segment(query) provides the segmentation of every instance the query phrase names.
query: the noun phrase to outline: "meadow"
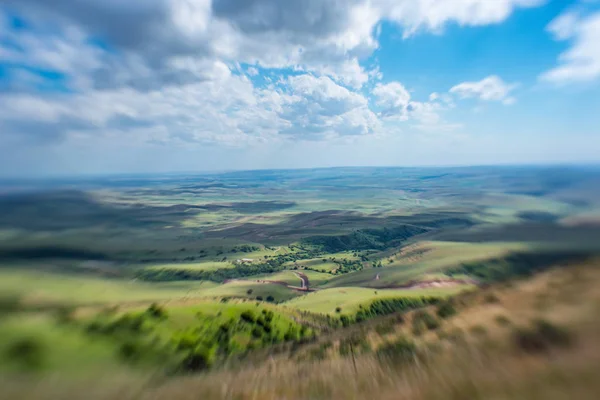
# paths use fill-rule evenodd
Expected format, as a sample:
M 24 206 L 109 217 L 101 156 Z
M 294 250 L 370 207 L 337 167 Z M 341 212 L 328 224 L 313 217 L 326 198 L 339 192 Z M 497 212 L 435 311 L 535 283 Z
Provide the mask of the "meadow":
M 419 327 L 412 327 L 413 314 L 452 303 L 453 307 L 492 285 L 498 286 L 543 274 L 553 267 L 579 263 L 600 253 L 600 226 L 592 216 L 600 214 L 600 171 L 594 168 L 524 167 L 467 168 L 354 168 L 99 178 L 37 182 L 0 182 L 0 359 L 7 373 L 78 379 L 120 371 L 133 382 L 152 374 L 169 382 L 179 380 L 182 373 L 203 373 L 233 380 L 232 366 L 241 365 L 241 376 L 254 376 L 243 366 L 267 373 L 257 366 L 269 359 L 283 371 L 291 370 L 288 359 L 333 366 L 345 377 L 347 365 L 337 359 L 351 347 L 364 357 L 360 368 L 378 368 L 377 348 L 408 335 L 418 342 L 435 335 L 428 330 L 444 318 L 417 317 Z M 452 327 L 463 330 L 480 318 L 465 308 L 460 314 L 470 322 L 463 326 L 455 318 Z M 314 387 L 325 389 L 316 398 L 331 398 L 336 391 L 325 380 Z M 313 392 L 301 384 L 291 384 L 305 399 Z M 271 394 L 255 388 L 266 398 L 285 389 L 274 387 Z M 511 299 L 510 313 L 518 313 Z

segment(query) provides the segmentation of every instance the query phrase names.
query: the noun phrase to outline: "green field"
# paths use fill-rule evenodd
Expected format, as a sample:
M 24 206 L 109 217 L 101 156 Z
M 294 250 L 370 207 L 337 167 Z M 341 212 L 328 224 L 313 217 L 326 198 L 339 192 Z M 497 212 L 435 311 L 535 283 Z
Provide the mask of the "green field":
M 358 311 L 360 305 L 365 305 L 373 300 L 379 299 L 408 297 L 408 298 L 431 297 L 445 297 L 456 294 L 462 291 L 473 287 L 469 285 L 465 285 L 448 288 L 420 289 L 372 289 L 356 287 L 351 287 L 324 289 L 289 301 L 284 304 L 285 306 L 305 311 L 334 315 L 337 314 L 336 308 L 341 307 L 341 313 L 352 314 Z
M 283 282 L 293 286 L 301 287 L 301 279 L 291 270 L 286 270 L 270 274 L 257 275 L 245 280 L 265 280 Z M 298 270 L 297 272 L 301 273 L 308 277 L 310 286 L 312 287 L 321 285 L 327 282 L 333 278 L 333 275 L 309 270 Z
M 15 345 L 17 357 L 4 366 L 13 372 L 18 366 L 22 342 L 45 355 L 39 372 L 62 371 L 73 377 L 79 373 L 101 376 L 102 371 L 147 372 L 147 368 L 157 368 L 164 377 L 166 367 L 207 368 L 213 362 L 223 364 L 279 346 L 299 349 L 316 334 L 337 331 L 350 323 L 347 319 L 377 299 L 416 299 L 451 296 L 485 282 L 487 267 L 509 275 L 531 262 L 544 259 L 540 252 L 552 250 L 570 253 L 554 260 L 568 260 L 571 252 L 594 254 L 600 252 L 600 228 L 594 216 L 600 215 L 600 178 L 594 169 L 516 168 L 353 168 L 102 178 L 26 183 L 0 188 L 0 287 L 2 306 L 0 310 L 0 363 Z M 390 302 L 360 317 L 366 319 L 392 312 Z M 301 274 L 308 278 L 310 291 L 301 290 Z M 422 307 L 426 302 L 408 301 L 409 306 Z M 65 312 L 75 320 L 58 322 Z M 521 253 L 532 253 L 527 257 L 509 257 Z M 180 364 L 191 356 L 191 364 Z
M 266 300 L 268 296 L 272 296 L 276 302 L 281 302 L 303 294 L 297 291 L 278 284 L 264 283 L 260 283 L 249 281 L 234 281 L 210 288 L 201 292 L 200 296 L 205 297 L 235 297 L 240 298 L 255 299 L 259 296 Z
M 119 361 L 116 352 L 109 342 L 100 340 L 91 340 L 80 331 L 71 327 L 57 325 L 51 315 L 35 314 L 29 315 L 18 315 L 11 317 L 4 317 L 0 325 L 0 361 L 0 371 L 9 372 L 16 372 L 29 366 L 23 364 L 18 360 L 11 360 L 6 357 L 10 347 L 14 343 L 25 340 L 33 340 L 40 347 L 43 354 L 38 360 L 33 360 L 36 370 L 52 373 L 65 373 L 72 377 L 87 376 L 121 370 L 125 372 L 128 368 Z
M 375 268 L 347 274 L 332 279 L 326 286 L 331 287 L 365 286 L 370 287 L 383 287 L 391 285 L 400 285 L 417 278 L 423 274 L 436 272 L 443 273 L 444 270 L 464 262 L 494 258 L 516 251 L 526 250 L 529 246 L 519 243 L 504 243 L 500 242 L 479 244 L 479 243 L 424 241 L 415 244 L 404 249 L 384 252 L 379 256 L 385 256 L 381 259 L 383 268 Z
M 216 286 L 213 282 L 175 282 L 149 283 L 137 281 L 116 279 L 105 279 L 97 277 L 60 274 L 40 271 L 9 269 L 0 269 L 0 291 L 6 295 L 20 296 L 25 302 L 41 304 L 45 302 L 83 304 L 99 304 L 175 300 L 185 298 L 202 296 L 204 291 Z
M 153 269 L 183 270 L 192 270 L 213 271 L 218 269 L 222 269 L 235 268 L 235 265 L 231 262 L 216 262 L 206 261 L 208 262 L 188 263 L 160 264 L 151 266 L 146 268 Z

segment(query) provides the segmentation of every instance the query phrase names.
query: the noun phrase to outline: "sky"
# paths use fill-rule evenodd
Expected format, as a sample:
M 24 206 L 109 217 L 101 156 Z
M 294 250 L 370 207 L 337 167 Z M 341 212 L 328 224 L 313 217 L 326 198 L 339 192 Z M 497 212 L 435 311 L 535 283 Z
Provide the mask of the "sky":
M 600 0 L 61 0 L 1 0 L 0 5 L 0 177 L 193 171 L 346 166 L 393 166 L 586 163 L 600 163 Z

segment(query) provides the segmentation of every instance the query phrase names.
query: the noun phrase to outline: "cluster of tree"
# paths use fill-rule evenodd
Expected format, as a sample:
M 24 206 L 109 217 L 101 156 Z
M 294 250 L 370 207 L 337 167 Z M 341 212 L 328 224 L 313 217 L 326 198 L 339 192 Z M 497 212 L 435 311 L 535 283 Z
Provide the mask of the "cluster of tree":
M 397 312 L 402 312 L 423 307 L 431 304 L 435 304 L 439 302 L 439 299 L 434 297 L 424 297 L 407 298 L 405 297 L 401 298 L 381 299 L 374 300 L 368 307 L 361 307 L 353 318 L 355 322 L 359 322 L 379 316 L 388 315 Z
M 143 313 L 127 313 L 120 316 L 105 316 L 97 318 L 86 325 L 86 331 L 91 335 L 99 335 L 114 340 L 117 344 L 118 354 L 124 361 L 131 362 L 153 358 L 167 364 L 169 369 L 177 371 L 194 371 L 206 369 L 234 355 L 240 356 L 252 350 L 283 342 L 300 342 L 314 336 L 314 332 L 306 326 L 291 323 L 283 330 L 275 324 L 275 315 L 273 311 L 264 309 L 260 312 L 248 310 L 241 313 L 237 319 L 233 318 L 224 321 L 221 317 L 199 313 L 197 317 L 201 323 L 199 328 L 173 332 L 171 339 L 166 342 L 157 338 L 158 326 L 169 318 L 167 312 L 160 306 L 153 304 Z M 249 336 L 248 341 L 242 344 L 238 339 L 240 334 Z
M 344 251 L 357 251 L 373 249 L 380 250 L 396 246 L 413 236 L 427 232 L 426 228 L 410 225 L 404 225 L 393 228 L 373 229 L 365 229 L 357 230 L 349 234 L 333 236 L 315 236 L 303 239 L 303 243 L 317 246 L 330 253 Z
M 335 271 L 335 274 L 343 274 L 355 271 L 363 270 L 363 265 L 361 261 L 357 260 L 338 259 L 333 261 L 338 265 Z
M 231 250 L 232 253 L 241 252 L 245 253 L 249 253 L 260 250 L 260 247 L 257 246 L 244 244 L 245 245 L 234 246 Z
M 227 280 L 243 278 L 255 275 L 263 274 L 267 274 L 280 271 L 284 269 L 284 264 L 290 262 L 318 257 L 322 253 L 318 250 L 306 248 L 294 253 L 277 255 L 264 260 L 260 263 L 248 263 L 236 265 L 235 268 L 224 268 L 210 271 L 177 269 L 143 269 L 136 271 L 136 277 L 143 280 L 156 282 L 161 281 L 202 280 L 208 280 L 221 283 Z
M 516 277 L 527 276 L 545 270 L 558 264 L 584 260 L 590 255 L 576 252 L 530 252 L 528 253 L 515 253 L 502 258 L 488 260 L 476 262 L 464 263 L 458 267 L 448 270 L 449 274 L 466 274 L 477 278 L 483 282 L 488 283 L 508 280 Z
M 256 264 L 252 263 L 238 265 L 234 268 L 225 268 L 209 271 L 211 270 L 159 269 L 144 269 L 136 271 L 136 277 L 143 280 L 156 282 L 165 281 L 198 280 L 208 280 L 221 283 L 227 280 L 249 277 L 254 275 L 265 274 L 281 271 L 284 268 L 278 263 L 265 262 Z

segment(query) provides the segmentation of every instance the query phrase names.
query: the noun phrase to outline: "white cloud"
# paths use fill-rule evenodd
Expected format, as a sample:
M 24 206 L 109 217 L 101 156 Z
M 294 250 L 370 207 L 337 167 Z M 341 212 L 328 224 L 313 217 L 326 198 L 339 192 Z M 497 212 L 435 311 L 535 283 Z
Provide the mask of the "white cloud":
M 378 46 L 375 35 L 377 25 L 386 20 L 399 25 L 408 36 L 419 30 L 439 31 L 446 23 L 453 22 L 463 25 L 478 25 L 501 22 L 517 7 L 529 7 L 541 4 L 543 0 L 307 0 L 292 1 L 270 0 L 82 0 L 75 2 L 71 0 L 5 0 L 5 2 L 40 27 L 40 36 L 59 27 L 80 32 L 86 37 L 99 38 L 119 52 L 106 51 L 81 43 L 81 47 L 101 52 L 103 65 L 95 65 L 89 78 L 99 87 L 114 87 L 120 85 L 130 85 L 150 89 L 162 83 L 179 84 L 206 79 L 203 73 L 174 67 L 171 58 L 199 58 L 198 63 L 210 64 L 216 61 L 256 63 L 267 68 L 283 68 L 300 66 L 305 70 L 326 74 L 347 85 L 358 88 L 368 80 L 368 75 L 359 64 L 359 60 L 370 55 Z M 157 79 L 136 79 L 140 72 L 146 76 L 155 75 Z M 70 60 L 74 58 L 61 55 L 56 58 Z M 91 56 L 83 55 L 76 60 L 86 59 Z M 115 69 L 119 78 L 112 79 Z M 33 56 L 35 51 L 26 52 Z
M 392 117 L 407 118 L 407 108 L 411 98 L 410 94 L 402 84 L 398 82 L 389 82 L 391 83 L 383 84 L 379 83 L 375 87 L 372 92 L 376 99 L 374 103 L 381 108 L 380 116 L 384 117 Z
M 429 103 L 414 101 L 400 82 L 378 83 L 372 92 L 379 112 L 371 111 L 365 92 L 383 77 L 376 64 L 366 69 L 362 64 L 378 47 L 378 32 L 383 21 L 398 25 L 407 37 L 421 31 L 439 32 L 446 24 L 477 25 L 501 22 L 517 8 L 539 5 L 543 0 L 223 0 L 4 0 L 0 10 L 6 5 L 26 20 L 27 29 L 15 30 L 5 21 L 0 22 L 0 56 L 12 65 L 9 74 L 13 80 L 7 93 L 0 94 L 0 129 L 5 132 L 51 139 L 127 133 L 154 143 L 215 142 L 240 143 L 285 137 L 322 138 L 376 133 L 382 126 L 381 118 L 403 120 L 414 118 L 419 124 L 431 126 L 443 123 L 438 112 L 451 104 L 443 95 L 430 97 Z M 34 93 L 43 78 L 36 70 L 51 71 L 61 77 L 56 83 L 66 93 Z M 256 76 L 259 70 L 265 73 L 266 88 L 254 87 L 248 76 Z M 287 77 L 291 70 L 300 76 Z M 252 65 L 244 71 L 239 65 Z
M 571 40 L 571 48 L 560 54 L 558 66 L 542 74 L 540 79 L 556 83 L 581 82 L 593 80 L 600 77 L 600 12 L 585 16 L 572 12 L 567 12 L 550 23 L 547 30 L 558 40 Z
M 463 82 L 451 88 L 449 92 L 458 96 L 461 98 L 476 98 L 485 101 L 499 101 L 506 105 L 512 104 L 517 100 L 511 96 L 511 92 L 518 86 L 515 84 L 507 84 L 500 77 L 493 75 L 485 78 L 479 81 Z
M 465 26 L 477 26 L 498 23 L 503 21 L 517 8 L 535 7 L 544 4 L 547 0 L 403 0 L 379 0 L 387 18 L 401 25 L 404 29 L 404 36 L 410 36 L 421 30 L 439 32 L 447 23 L 452 22 Z
M 327 77 L 317 77 L 307 74 L 288 78 L 286 89 L 288 97 L 279 114 L 281 118 L 289 122 L 289 126 L 280 133 L 292 134 L 305 139 L 317 139 L 325 137 L 369 134 L 375 132 L 379 127 L 379 121 L 377 117 L 368 107 L 368 101 L 364 96 L 339 85 Z
M 292 139 L 309 140 L 374 133 L 380 126 L 379 118 L 369 109 L 366 97 L 337 84 L 330 78 L 304 74 L 291 77 L 275 87 L 258 89 L 244 76 L 231 75 L 218 81 L 208 81 L 182 86 L 171 86 L 158 91 L 142 92 L 129 88 L 94 91 L 73 95 L 52 95 L 44 96 L 25 93 L 16 93 L 0 96 L 0 129 L 5 134 L 51 141 L 102 135 L 109 137 L 126 135 L 131 141 L 151 143 L 218 143 L 237 146 L 285 137 Z
M 386 84 L 377 84 L 373 90 L 372 93 L 375 98 L 375 103 L 381 110 L 378 115 L 384 120 L 389 121 L 406 121 L 413 120 L 416 122 L 412 126 L 422 131 L 429 132 L 445 132 L 456 129 L 461 126 L 460 124 L 445 122 L 440 113 L 449 108 L 452 105 L 444 100 L 448 95 L 440 95 L 436 93 L 432 93 L 429 97 L 429 101 L 425 102 L 413 100 L 408 90 L 400 82 L 391 82 Z

